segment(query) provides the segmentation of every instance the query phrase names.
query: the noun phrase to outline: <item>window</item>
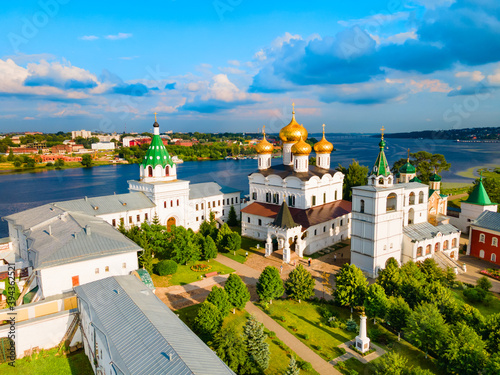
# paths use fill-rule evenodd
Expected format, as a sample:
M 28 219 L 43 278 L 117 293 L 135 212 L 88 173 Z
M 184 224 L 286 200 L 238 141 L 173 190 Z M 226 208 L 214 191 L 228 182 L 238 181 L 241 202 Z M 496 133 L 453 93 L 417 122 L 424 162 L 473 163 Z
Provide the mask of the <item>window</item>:
M 125 269 L 126 267 L 126 263 L 122 263 L 122 268 Z
M 215 208 L 216 206 L 216 201 L 213 201 L 213 203 L 212 207 Z
M 164 208 L 167 208 L 167 203 L 168 202 L 164 201 Z
M 445 240 L 443 244 L 443 250 L 448 250 L 449 246 L 449 241 L 447 240 Z
M 199 221 L 199 217 L 196 217 L 196 221 Z
M 203 211 L 204 207 L 204 203 L 201 203 L 201 208 Z
M 153 177 L 153 170 L 151 166 L 148 166 L 148 177 Z
M 496 262 L 496 255 L 497 254 L 493 253 L 491 254 L 491 258 L 490 258 L 492 262 Z
M 219 199 L 218 201 L 218 206 L 222 205 L 221 204 L 221 201 Z
M 439 242 L 435 244 L 435 247 L 434 252 L 436 252 L 440 251 L 440 244 Z
M 120 218 L 120 224 L 123 225 L 124 225 L 124 218 Z
M 257 200 L 257 194 L 258 193 L 254 192 L 252 194 L 252 200 Z
M 394 193 L 392 193 L 388 195 L 386 205 L 386 210 L 387 212 L 396 210 L 397 199 L 397 195 Z
M 326 232 L 326 226 L 323 227 L 323 232 Z
M 323 203 L 326 204 L 326 193 L 324 193 L 323 196 Z
M 250 217 L 247 217 L 247 222 L 250 223 L 251 221 Z
M 165 169 L 165 176 L 169 176 L 169 166 L 166 166 Z
M 180 204 L 180 202 L 178 198 L 177 200 L 177 206 L 181 205 Z
M 452 240 L 452 248 L 458 247 L 457 246 L 457 239 L 455 238 L 453 239 Z
M 335 223 L 332 223 L 332 229 L 335 229 Z
M 316 196 L 313 195 L 312 198 L 312 206 L 315 206 L 316 204 Z
M 140 216 L 139 213 L 136 217 L 137 222 L 140 222 Z
M 288 204 L 290 207 L 294 207 L 295 205 L 295 197 L 294 195 L 290 195 L 288 198 Z
M 204 215 L 202 215 L 201 218 L 202 222 L 204 219 Z
M 132 216 L 129 216 L 129 222 L 131 225 L 133 221 L 132 220 Z
M 493 237 L 492 240 L 492 246 L 498 247 L 498 239 L 497 237 Z
M 208 203 L 208 207 L 210 210 L 211 206 L 211 203 L 209 201 Z
M 196 204 L 196 211 L 200 210 L 199 209 L 199 204 Z
M 343 226 L 343 219 L 341 219 L 340 222 L 340 226 Z
M 266 202 L 270 203 L 271 201 L 271 194 L 272 193 L 268 192 L 266 194 Z
M 258 225 L 261 226 L 262 224 L 262 220 L 260 219 L 258 219 Z
M 99 274 L 99 268 L 96 268 L 95 270 L 95 274 Z
M 335 200 L 337 200 L 337 190 L 335 190 Z
M 105 272 L 109 272 L 109 266 L 106 266 L 105 268 Z
M 427 255 L 431 253 L 431 246 L 430 244 L 426 246 L 425 255 Z
M 116 227 L 116 219 L 112 219 L 112 223 L 113 227 Z
M 235 200 L 236 203 L 238 203 L 238 197 L 236 197 Z
M 485 234 L 480 234 L 479 241 L 480 242 L 485 243 Z
M 277 193 L 273 194 L 273 203 L 277 204 L 281 203 L 279 202 L 280 198 L 279 200 L 279 195 L 280 194 Z
M 171 200 L 170 205 L 171 207 L 175 206 L 173 204 L 173 200 Z
M 416 256 L 418 257 L 422 256 L 423 249 L 421 246 L 417 248 L 417 251 Z
M 148 219 L 148 215 L 146 212 L 145 217 L 145 221 L 149 220 Z
M 422 191 L 420 191 L 419 196 L 419 203 L 424 203 L 424 192 Z
M 415 203 L 415 193 L 413 192 L 411 192 L 409 196 L 409 205 L 414 205 Z
M 231 198 L 231 204 L 234 204 L 234 198 Z
M 480 250 L 479 255 L 480 258 L 484 258 L 485 254 L 484 250 Z
M 383 178 L 380 178 L 379 181 L 379 185 L 384 185 L 384 181 Z
M 360 202 L 360 212 L 363 213 L 365 212 L 365 202 L 366 201 L 362 200 Z
M 314 234 L 316 237 L 317 233 L 317 229 L 314 230 Z

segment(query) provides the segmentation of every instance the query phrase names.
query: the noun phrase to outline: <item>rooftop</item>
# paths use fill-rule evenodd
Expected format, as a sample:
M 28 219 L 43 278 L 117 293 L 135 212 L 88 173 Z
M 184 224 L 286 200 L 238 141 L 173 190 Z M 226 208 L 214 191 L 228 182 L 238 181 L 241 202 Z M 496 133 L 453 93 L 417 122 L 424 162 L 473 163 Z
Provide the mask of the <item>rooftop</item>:
M 472 224 L 473 226 L 496 231 L 500 232 L 500 213 L 496 212 L 488 211 L 484 211 Z
M 450 224 L 445 224 L 434 226 L 428 222 L 424 222 L 417 224 L 412 224 L 404 227 L 403 232 L 406 236 L 410 238 L 413 242 L 417 241 L 421 241 L 434 238 L 439 233 L 446 235 L 453 233 L 458 233 L 459 229 Z
M 216 355 L 213 351 L 200 340 L 184 323 L 134 275 L 109 277 L 74 288 L 80 300 L 86 301 L 81 305 L 89 314 L 90 320 L 106 337 L 114 367 L 123 373 L 152 375 L 157 374 L 183 375 L 194 374 L 214 375 L 235 374 Z
M 482 176 L 474 188 L 467 200 L 463 201 L 463 203 L 467 203 L 484 206 L 490 205 L 494 205 L 497 203 L 492 203 L 486 191 L 482 182 Z
M 308 172 L 295 172 L 293 166 L 289 166 L 280 164 L 264 170 L 257 170 L 249 174 L 259 173 L 266 177 L 272 175 L 277 175 L 284 179 L 287 177 L 292 176 L 296 177 L 303 181 L 308 181 L 312 177 L 316 176 L 320 178 L 326 174 L 334 175 L 336 173 L 341 173 L 333 169 L 325 169 L 317 167 L 318 166 L 309 165 L 309 169 Z
M 224 194 L 235 193 L 240 192 L 240 190 L 220 185 L 214 182 L 208 182 L 204 183 L 190 184 L 189 199 L 195 199 L 207 197 Z

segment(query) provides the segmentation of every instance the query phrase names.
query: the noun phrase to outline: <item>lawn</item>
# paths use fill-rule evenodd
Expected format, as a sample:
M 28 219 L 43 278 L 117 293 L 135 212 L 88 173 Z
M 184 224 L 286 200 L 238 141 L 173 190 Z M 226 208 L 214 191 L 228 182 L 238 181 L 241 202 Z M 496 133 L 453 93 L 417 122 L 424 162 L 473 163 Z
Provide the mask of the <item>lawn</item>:
M 152 277 L 153 282 L 156 287 L 166 287 L 174 285 L 183 285 L 191 283 L 202 279 L 204 274 L 217 271 L 220 274 L 228 274 L 234 272 L 234 269 L 226 266 L 212 259 L 210 262 L 203 261 L 191 262 L 186 265 L 178 265 L 177 271 L 174 275 L 166 276 L 160 276 L 156 274 L 153 274 Z M 213 267 L 209 271 L 205 272 L 198 272 L 192 271 L 190 267 L 195 264 L 199 264 L 201 263 L 208 264 Z
M 221 254 L 240 263 L 245 263 L 247 258 L 245 254 L 248 252 L 248 255 L 255 253 L 259 253 L 259 249 L 258 251 L 257 246 L 258 244 L 261 249 L 265 247 L 265 243 L 260 241 L 244 237 L 241 237 L 241 248 L 234 253 L 232 252 L 220 251 L 220 255 Z M 233 227 L 234 231 L 239 231 L 239 227 Z
M 275 300 L 269 306 L 267 311 L 262 309 L 267 313 L 281 325 L 324 359 L 329 361 L 343 354 L 337 346 L 343 343 L 354 339 L 357 333 L 353 332 L 349 332 L 340 328 L 332 328 L 326 325 L 324 320 L 319 313 L 319 309 L 322 304 L 313 302 L 304 302 L 299 303 L 291 300 Z M 339 313 L 341 319 L 349 318 L 349 310 L 337 308 L 333 306 L 326 305 Z M 305 334 L 309 335 L 309 339 L 305 339 Z M 282 317 L 286 318 L 284 322 L 280 319 Z
M 82 375 L 94 375 L 89 361 L 83 350 L 67 355 L 58 355 L 56 348 L 46 351 L 42 351 L 31 356 L 16 360 L 15 367 L 10 366 L 6 363 L 0 364 L 0 371 L 1 375 L 16 374 L 59 375 L 67 374 Z
M 463 303 L 467 303 L 472 306 L 476 308 L 485 316 L 486 316 L 500 312 L 500 300 L 496 294 L 492 294 L 493 298 L 490 304 L 482 303 L 477 303 L 473 304 L 466 299 L 463 294 L 463 290 L 457 289 L 452 289 L 451 291 L 457 300 Z
M 310 258 L 315 259 L 317 259 L 325 255 L 345 247 L 349 244 L 345 242 L 341 242 L 333 245 L 329 246 L 329 248 L 325 249 L 322 250 L 309 255 L 304 255 L 304 259 Z

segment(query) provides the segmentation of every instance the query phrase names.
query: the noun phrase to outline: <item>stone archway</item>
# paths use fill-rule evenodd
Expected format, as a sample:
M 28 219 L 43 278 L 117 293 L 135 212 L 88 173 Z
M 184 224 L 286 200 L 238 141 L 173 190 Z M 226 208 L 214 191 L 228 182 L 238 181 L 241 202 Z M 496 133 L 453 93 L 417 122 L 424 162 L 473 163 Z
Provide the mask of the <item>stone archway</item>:
M 167 226 L 166 224 L 167 230 L 167 232 L 170 232 L 171 231 L 171 227 L 174 225 L 176 225 L 176 219 L 174 217 L 170 217 L 167 221 Z

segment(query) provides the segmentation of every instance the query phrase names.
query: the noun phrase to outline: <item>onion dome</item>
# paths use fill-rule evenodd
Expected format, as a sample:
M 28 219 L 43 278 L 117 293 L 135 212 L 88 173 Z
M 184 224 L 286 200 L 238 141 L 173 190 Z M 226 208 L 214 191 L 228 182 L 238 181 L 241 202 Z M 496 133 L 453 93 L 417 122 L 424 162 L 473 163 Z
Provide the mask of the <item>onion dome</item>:
M 416 173 L 416 169 L 415 166 L 412 165 L 409 160 L 410 156 L 410 149 L 408 149 L 408 154 L 407 161 L 404 165 L 399 168 L 399 172 L 401 173 L 408 174 L 412 174 Z
M 410 182 L 415 182 L 422 183 L 422 181 L 416 176 L 409 181 Z
M 294 102 L 293 104 L 292 119 L 290 123 L 286 126 L 281 129 L 279 134 L 280 138 L 283 142 L 297 142 L 301 137 L 303 140 L 307 139 L 308 133 L 306 129 L 300 124 L 296 121 L 295 117 Z
M 263 138 L 255 147 L 257 153 L 260 154 L 272 154 L 274 147 L 270 142 L 268 142 L 265 136 L 265 125 L 263 128 Z
M 436 173 L 435 173 L 430 176 L 429 181 L 436 182 L 440 182 L 442 180 L 441 176 L 440 176 Z
M 328 142 L 325 137 L 325 124 L 323 124 L 323 138 L 318 142 L 314 145 L 314 151 L 317 153 L 330 153 L 332 152 L 334 148 L 332 143 Z
M 307 143 L 300 137 L 298 142 L 293 145 L 291 149 L 292 154 L 295 155 L 308 155 L 310 154 L 312 150 L 311 146 Z

